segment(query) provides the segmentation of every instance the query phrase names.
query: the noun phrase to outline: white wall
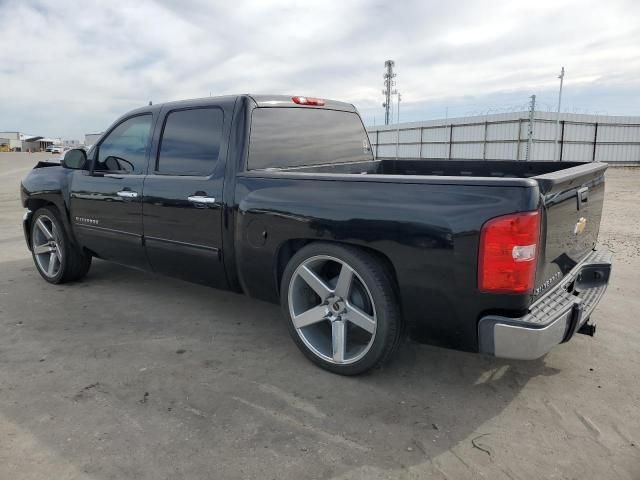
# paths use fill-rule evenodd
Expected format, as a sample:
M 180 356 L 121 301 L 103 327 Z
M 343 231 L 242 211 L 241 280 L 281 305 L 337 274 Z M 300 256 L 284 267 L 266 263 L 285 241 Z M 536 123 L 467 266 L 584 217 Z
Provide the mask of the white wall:
M 500 160 L 526 160 L 528 129 L 528 112 L 511 113 L 416 122 L 385 126 L 375 126 L 367 128 L 374 151 L 379 158 L 394 158 L 396 154 L 400 158 Z M 562 113 L 560 126 L 556 125 L 556 114 L 545 112 L 536 112 L 533 127 L 533 140 L 529 160 L 559 160 L 560 152 L 564 161 L 596 161 L 640 163 L 640 117 L 621 117 Z M 561 145 L 555 143 L 557 137 Z
M 89 145 L 94 145 L 98 140 L 101 137 L 102 133 L 98 133 L 94 134 L 85 134 L 85 137 L 84 144 L 88 146 Z
M 13 149 L 14 148 L 21 148 L 22 144 L 21 140 L 20 139 L 20 133 L 18 132 L 0 132 L 0 138 L 4 138 L 9 140 L 9 147 Z

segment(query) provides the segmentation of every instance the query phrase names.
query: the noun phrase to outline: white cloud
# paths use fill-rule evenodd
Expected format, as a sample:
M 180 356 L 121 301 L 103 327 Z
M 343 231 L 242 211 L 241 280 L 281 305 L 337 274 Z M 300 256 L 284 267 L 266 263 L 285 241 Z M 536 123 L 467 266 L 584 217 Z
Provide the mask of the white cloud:
M 470 110 L 494 104 L 524 103 L 530 93 L 538 93 L 546 104 L 553 104 L 559 66 L 567 67 L 567 110 L 577 107 L 623 114 L 640 113 L 640 26 L 637 22 L 640 6 L 636 1 L 539 1 L 528 3 L 504 0 L 443 2 L 410 0 L 397 2 L 336 0 L 319 2 L 246 0 L 210 2 L 169 0 L 128 2 L 24 1 L 0 0 L 0 129 L 14 129 L 79 138 L 86 131 L 101 130 L 124 111 L 147 103 L 219 94 L 246 92 L 299 93 L 353 101 L 370 121 L 381 116 L 382 65 L 387 58 L 396 59 L 398 88 L 403 92 L 403 110 L 411 120 L 442 114 L 445 106 Z

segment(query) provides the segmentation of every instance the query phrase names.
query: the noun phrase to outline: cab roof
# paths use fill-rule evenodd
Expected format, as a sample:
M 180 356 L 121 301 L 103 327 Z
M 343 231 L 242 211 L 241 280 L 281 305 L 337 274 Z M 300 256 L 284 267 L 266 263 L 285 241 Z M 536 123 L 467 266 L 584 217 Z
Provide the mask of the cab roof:
M 327 109 L 356 112 L 356 108 L 350 103 L 327 99 L 321 99 L 324 104 L 319 106 L 313 105 L 300 104 L 293 102 L 294 95 L 275 95 L 261 94 L 257 95 L 251 94 L 239 94 L 237 95 L 231 95 L 207 97 L 167 102 L 140 107 L 126 113 L 126 115 L 154 111 L 166 106 L 176 108 L 187 107 L 191 107 L 195 105 L 220 104 L 220 102 L 233 102 L 239 98 L 247 98 L 254 102 L 257 107 L 283 107 Z
M 322 98 L 324 105 L 318 106 L 314 106 L 294 103 L 294 96 L 286 95 L 245 95 L 253 100 L 258 107 L 289 107 L 312 108 L 322 108 L 354 112 L 356 111 L 355 107 L 351 104 L 344 102 Z

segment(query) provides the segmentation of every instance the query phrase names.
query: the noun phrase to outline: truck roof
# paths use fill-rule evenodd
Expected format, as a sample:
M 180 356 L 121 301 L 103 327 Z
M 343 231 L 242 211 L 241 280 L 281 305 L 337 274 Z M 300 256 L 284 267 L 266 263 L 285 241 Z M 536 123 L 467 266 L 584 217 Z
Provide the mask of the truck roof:
M 307 105 L 298 105 L 292 100 L 293 96 L 287 95 L 246 95 L 253 99 L 259 107 L 298 107 L 307 108 Z M 324 105 L 320 108 L 325 108 L 355 112 L 356 110 L 354 106 L 346 102 L 337 101 L 323 98 Z
M 152 110 L 159 109 L 164 106 L 169 106 L 174 108 L 189 107 L 195 104 L 207 105 L 209 103 L 218 103 L 222 100 L 233 101 L 238 98 L 242 97 L 251 99 L 259 107 L 286 107 L 309 108 L 324 108 L 352 112 L 356 112 L 356 108 L 350 103 L 327 99 L 321 99 L 325 104 L 318 107 L 294 103 L 292 95 L 246 94 L 238 94 L 236 95 L 230 95 L 206 97 L 174 101 L 144 106 L 130 111 L 125 114 L 127 116 L 139 112 L 148 112 Z

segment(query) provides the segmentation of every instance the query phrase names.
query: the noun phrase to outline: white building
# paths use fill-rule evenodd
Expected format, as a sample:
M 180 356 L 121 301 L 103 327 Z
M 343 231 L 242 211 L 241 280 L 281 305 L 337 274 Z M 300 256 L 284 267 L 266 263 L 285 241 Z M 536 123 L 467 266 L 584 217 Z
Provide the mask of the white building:
M 85 138 L 84 145 L 89 146 L 94 145 L 102 135 L 102 131 L 101 133 L 87 133 L 85 134 Z
M 446 119 L 367 127 L 376 158 L 420 158 L 424 159 L 529 160 L 597 161 L 629 163 L 640 163 L 640 116 L 615 116 L 560 113 L 560 123 L 556 123 L 557 113 L 536 112 L 532 124 L 532 139 L 529 143 L 529 112 L 518 112 Z
M 49 138 L 41 136 L 25 134 L 20 132 L 0 132 L 0 138 L 8 139 L 9 149 L 15 151 L 24 151 L 22 152 L 31 151 L 33 152 L 38 151 L 44 151 L 49 146 L 53 144 L 60 144 L 61 140 L 58 138 Z
M 19 132 L 0 132 L 0 137 L 8 141 L 8 145 L 10 150 L 21 149 L 22 145 L 21 137 Z

